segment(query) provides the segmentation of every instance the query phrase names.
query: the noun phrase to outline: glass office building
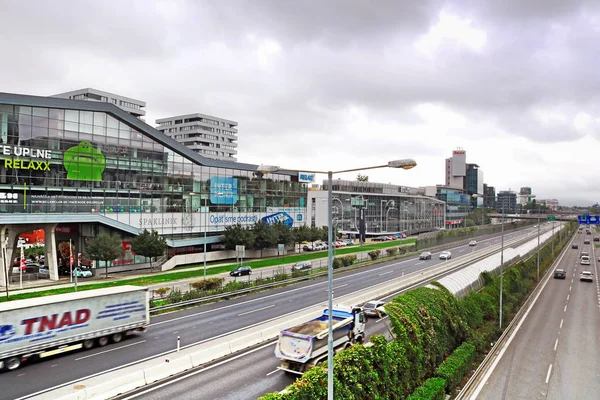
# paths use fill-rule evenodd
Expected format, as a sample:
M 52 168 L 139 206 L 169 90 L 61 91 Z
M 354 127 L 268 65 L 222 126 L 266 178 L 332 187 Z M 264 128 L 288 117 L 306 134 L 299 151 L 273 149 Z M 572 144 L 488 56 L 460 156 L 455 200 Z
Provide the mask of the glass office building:
M 168 240 L 171 252 L 195 250 L 195 246 L 203 245 L 203 235 L 214 236 L 233 224 L 251 225 L 258 221 L 281 221 L 292 226 L 304 225 L 307 185 L 299 182 L 297 171 L 263 175 L 254 165 L 225 161 L 211 160 L 201 156 L 112 104 L 13 94 L 0 93 L 0 219 L 0 226 L 13 232 L 53 223 L 59 232 L 80 232 L 75 240 L 94 235 L 101 229 L 108 229 L 130 237 L 145 228 L 156 230 Z M 86 244 L 78 241 L 79 252 Z M 63 224 L 75 229 L 60 229 Z M 133 256 L 131 262 L 143 262 Z

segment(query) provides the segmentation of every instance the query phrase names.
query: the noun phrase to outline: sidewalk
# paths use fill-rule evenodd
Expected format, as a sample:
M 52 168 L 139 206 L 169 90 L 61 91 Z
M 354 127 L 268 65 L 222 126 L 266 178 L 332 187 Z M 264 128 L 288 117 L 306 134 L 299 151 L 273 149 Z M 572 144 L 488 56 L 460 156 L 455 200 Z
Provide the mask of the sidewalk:
M 78 278 L 78 287 L 82 286 L 147 277 L 152 276 L 158 276 L 172 273 L 203 270 L 205 266 L 202 265 L 195 267 L 184 268 L 158 272 L 142 272 L 134 271 L 110 274 L 108 279 L 104 278 L 100 267 L 99 271 L 101 276 L 94 278 Z M 59 281 L 51 281 L 46 279 L 33 281 L 23 281 L 23 289 L 19 289 L 19 284 L 9 284 L 9 294 L 16 294 L 37 292 L 41 291 L 65 288 L 74 288 L 74 282 L 69 282 L 69 277 L 61 277 Z M 148 285 L 151 290 L 161 287 L 173 287 L 177 286 L 180 290 L 183 289 L 191 283 L 203 278 L 201 275 L 195 277 L 182 279 Z M 256 277 L 257 273 L 271 273 L 276 270 L 287 269 L 289 270 L 296 262 L 284 262 L 285 263 L 273 266 L 258 268 L 254 269 L 255 274 L 248 276 L 249 279 Z M 311 260 L 315 269 L 327 263 L 327 252 L 323 252 L 323 257 Z M 356 254 L 359 260 L 368 258 L 369 249 L 365 251 L 359 251 L 349 254 Z M 207 265 L 207 271 L 212 268 L 226 266 L 235 264 L 235 261 L 216 264 Z M 233 280 L 236 278 L 230 278 L 229 274 L 226 272 L 215 275 L 209 275 L 212 277 L 222 277 L 228 280 Z M 2 296 L 6 290 L 4 286 L 0 286 L 0 296 Z M 307 254 L 303 252 L 298 253 L 288 254 L 288 256 Z M 260 261 L 260 258 L 255 260 L 248 260 L 248 262 L 256 261 Z M 399 241 L 397 245 L 402 245 Z M 411 245 L 411 243 L 405 245 Z

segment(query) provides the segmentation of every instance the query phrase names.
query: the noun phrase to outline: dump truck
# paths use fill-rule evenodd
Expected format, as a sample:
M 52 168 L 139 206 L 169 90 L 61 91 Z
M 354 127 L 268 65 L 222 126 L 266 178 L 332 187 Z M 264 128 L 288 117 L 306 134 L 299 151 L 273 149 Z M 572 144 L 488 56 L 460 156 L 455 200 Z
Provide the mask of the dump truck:
M 14 370 L 20 367 L 23 362 L 36 358 L 44 358 L 79 349 L 90 349 L 95 346 L 106 346 L 109 342 L 118 343 L 126 336 L 137 331 L 145 331 L 149 323 L 149 301 L 147 288 L 132 286 L 120 286 L 116 287 L 19 300 L 8 301 L 0 304 L 0 369 Z
M 314 366 L 327 360 L 328 350 L 329 320 L 329 312 L 326 308 L 320 316 L 311 320 L 281 331 L 275 349 L 275 355 L 282 361 L 279 369 L 291 374 L 301 375 Z M 347 348 L 356 343 L 363 343 L 365 338 L 365 327 L 366 319 L 362 307 L 337 306 L 332 309 L 333 331 L 333 345 L 335 353 Z

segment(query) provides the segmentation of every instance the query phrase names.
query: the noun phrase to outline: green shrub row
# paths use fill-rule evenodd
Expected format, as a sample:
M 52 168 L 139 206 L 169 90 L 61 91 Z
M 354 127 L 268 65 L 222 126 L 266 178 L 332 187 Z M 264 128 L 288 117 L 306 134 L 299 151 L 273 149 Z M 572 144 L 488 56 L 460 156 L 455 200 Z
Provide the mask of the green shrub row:
M 411 394 L 406 400 L 445 400 L 445 392 L 446 380 L 438 377 L 428 379 Z
M 445 380 L 446 384 L 446 392 L 451 393 L 462 381 L 471 367 L 476 355 L 476 347 L 472 344 L 468 342 L 465 342 L 454 350 L 452 354 L 448 357 L 440 364 L 435 373 L 436 376 Z
M 203 290 L 205 291 L 210 290 L 214 290 L 218 289 L 222 287 L 225 280 L 224 278 L 220 278 L 214 277 L 215 278 L 210 278 L 203 280 L 198 281 L 191 283 L 192 288 L 196 290 Z
M 357 255 L 355 254 L 351 254 L 343 256 L 334 258 L 333 261 L 332 265 L 333 269 L 336 269 L 342 267 L 346 267 L 352 265 L 357 259 Z

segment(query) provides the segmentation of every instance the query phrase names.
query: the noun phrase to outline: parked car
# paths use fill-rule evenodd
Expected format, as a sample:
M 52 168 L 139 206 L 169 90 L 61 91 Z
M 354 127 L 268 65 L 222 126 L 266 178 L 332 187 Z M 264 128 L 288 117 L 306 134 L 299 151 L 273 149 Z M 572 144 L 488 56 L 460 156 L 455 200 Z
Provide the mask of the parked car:
M 427 252 L 422 252 L 419 256 L 419 260 L 427 260 L 432 258 L 432 254 L 433 253 L 425 251 Z
M 391 235 L 387 237 L 390 239 L 388 240 L 396 240 L 399 238 L 395 237 L 397 236 Z
M 298 262 L 292 266 L 292 271 L 296 271 L 309 270 L 312 268 L 312 262 L 310 261 L 300 261 L 302 262 Z
M 385 315 L 385 311 L 383 307 L 385 304 L 385 302 L 380 300 L 372 300 L 367 302 L 366 302 L 363 307 L 364 313 L 367 317 L 380 317 L 384 315 Z
M 477 241 L 476 240 L 472 240 L 469 242 L 469 246 L 475 246 L 477 245 Z
M 449 251 L 442 251 L 444 252 L 440 253 L 439 258 L 441 260 L 446 260 L 451 259 L 451 252 Z
M 387 236 L 380 236 L 373 238 L 372 241 L 387 241 L 392 240 Z
M 253 272 L 252 271 L 251 267 L 247 266 L 239 266 L 230 272 L 230 276 L 236 276 L 249 275 Z
M 556 269 L 554 272 L 554 279 L 566 279 L 566 271 L 563 269 Z
M 572 249 L 578 249 L 578 244 L 572 244 Z
M 91 270 L 77 267 L 73 269 L 73 277 L 77 276 L 79 278 L 85 278 L 92 277 L 93 275 Z
M 591 272 L 587 271 L 582 271 L 580 275 L 580 281 L 586 281 L 593 282 L 593 275 Z
M 353 240 L 354 239 L 347 239 L 345 240 L 346 244 L 350 246 L 355 244 Z

